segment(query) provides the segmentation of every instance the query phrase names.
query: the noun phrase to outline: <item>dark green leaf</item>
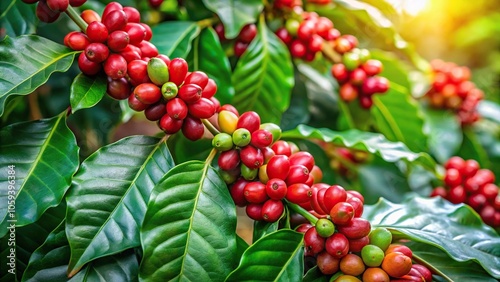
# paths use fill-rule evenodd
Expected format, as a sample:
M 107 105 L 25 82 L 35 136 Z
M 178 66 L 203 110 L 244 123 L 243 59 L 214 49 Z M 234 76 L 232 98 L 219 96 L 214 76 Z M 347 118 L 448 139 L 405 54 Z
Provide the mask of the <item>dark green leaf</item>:
M 152 31 L 154 35 L 151 41 L 157 48 L 160 54 L 164 54 L 172 58 L 180 57 L 185 58 L 191 49 L 191 41 L 198 36 L 200 32 L 200 29 L 196 22 L 182 21 L 167 21 L 153 27 Z
M 455 116 L 451 112 L 440 110 L 435 110 L 428 108 L 424 108 L 425 119 L 429 134 L 428 142 L 430 151 L 440 163 L 445 163 L 450 157 L 455 155 L 462 142 L 463 136 L 460 124 Z
M 480 142 L 476 134 L 473 129 L 469 127 L 463 129 L 463 140 L 462 145 L 458 151 L 458 155 L 465 159 L 474 159 L 479 162 L 481 167 L 490 167 L 490 165 L 487 152 Z
M 79 110 L 92 107 L 98 103 L 103 97 L 106 91 L 107 84 L 105 76 L 100 76 L 90 77 L 81 73 L 76 76 L 71 86 L 71 93 L 70 99 L 72 114 Z
M 201 32 L 200 36 L 196 37 L 193 42 L 193 47 L 187 59 L 191 70 L 199 70 L 204 72 L 217 83 L 217 92 L 215 97 L 219 100 L 221 104 L 225 104 L 230 103 L 234 95 L 234 88 L 231 81 L 231 69 L 229 61 L 226 56 L 224 51 L 221 46 L 217 35 L 212 28 L 206 28 Z
M 411 151 L 401 142 L 392 142 L 388 140 L 382 135 L 377 133 L 365 132 L 354 129 L 342 132 L 338 132 L 327 129 L 318 129 L 303 125 L 299 125 L 296 129 L 289 131 L 283 133 L 282 137 L 286 139 L 317 139 L 327 142 L 331 142 L 335 145 L 372 153 L 380 157 L 388 162 L 396 162 L 401 160 L 405 160 L 409 162 L 415 162 L 422 165 L 428 169 L 434 172 L 436 164 L 432 158 L 425 153 L 415 153 Z
M 233 268 L 237 257 L 236 228 L 236 209 L 227 187 L 215 169 L 200 161 L 190 161 L 178 165 L 169 171 L 153 190 L 141 230 L 141 241 L 144 253 L 140 268 L 140 280 L 145 281 L 219 281 L 225 278 Z
M 491 169 L 495 174 L 498 180 L 500 177 L 500 140 L 494 132 L 490 132 L 491 126 L 486 127 L 475 127 L 475 131 L 477 138 L 480 143 L 482 148 L 486 151 L 491 165 L 485 168 Z
M 303 242 L 303 234 L 287 229 L 282 229 L 265 236 L 258 240 L 246 250 L 241 259 L 240 264 L 226 279 L 226 281 L 285 281 L 289 282 L 296 281 L 302 281 L 304 265 Z
M 116 253 L 140 245 L 139 230 L 144 217 L 149 196 L 154 186 L 173 165 L 172 159 L 165 142 L 157 138 L 145 136 L 131 136 L 123 139 L 100 149 L 85 160 L 73 180 L 73 185 L 67 196 L 68 208 L 66 229 L 72 254 L 69 266 L 69 275 L 73 275 L 86 263 L 97 258 Z
M 423 113 L 418 105 L 412 98 L 407 89 L 398 85 L 391 81 L 390 89 L 384 95 L 375 95 L 373 99 L 374 103 L 371 112 L 374 118 L 375 126 L 379 132 L 385 135 L 389 140 L 396 141 L 400 141 L 406 144 L 409 149 L 417 152 L 426 151 L 427 147 L 427 135 L 423 132 L 424 124 Z
M 484 100 L 479 103 L 479 104 L 477 108 L 479 113 L 481 117 L 489 119 L 495 122 L 500 124 L 500 105 L 491 101 Z
M 243 27 L 244 26 L 249 23 L 254 23 L 257 21 L 257 17 L 263 8 L 263 4 L 261 0 L 203 0 L 203 2 L 207 8 L 218 15 L 225 27 L 225 36 L 230 39 L 235 38 Z
M 191 160 L 198 160 L 202 161 L 206 159 L 213 147 L 210 139 L 204 139 L 196 141 L 196 143 L 188 139 L 182 134 L 176 134 L 168 138 L 167 142 L 173 158 L 176 163 L 182 163 Z
M 49 119 L 14 124 L 0 129 L 0 138 L 2 142 L 0 146 L 0 165 L 5 168 L 0 173 L 0 186 L 5 188 L 0 191 L 0 202 L 7 203 L 14 200 L 15 212 L 4 204 L 0 205 L 0 238 L 7 232 L 6 226 L 14 220 L 17 227 L 22 226 L 35 222 L 48 208 L 56 206 L 60 203 L 71 182 L 71 178 L 78 168 L 78 149 L 74 135 L 66 125 L 66 111 L 57 116 Z M 12 170 L 6 168 L 14 166 Z
M 381 226 L 390 229 L 396 237 L 423 243 L 436 247 L 444 251 L 455 260 L 461 262 L 473 261 L 479 263 L 488 273 L 496 278 L 500 278 L 500 237 L 492 228 L 484 224 L 479 216 L 473 209 L 466 205 L 454 205 L 440 197 L 430 198 L 414 197 L 400 204 L 395 204 L 383 199 L 373 206 L 365 206 L 363 217 L 370 221 L 373 227 Z
M 418 263 L 423 263 L 439 271 L 454 281 L 478 281 L 493 282 L 498 281 L 490 276 L 483 268 L 473 261 L 462 262 L 458 262 L 449 257 L 445 252 L 435 247 L 420 243 L 413 242 L 404 243 L 412 250 L 414 260 L 415 258 Z
M 6 35 L 13 37 L 36 32 L 35 30 L 37 19 L 35 13 L 36 5 L 31 5 L 24 3 L 20 0 L 5 0 L 0 2 L 0 26 L 6 30 L 0 31 L 0 41 Z
M 10 95 L 28 95 L 41 85 L 45 83 L 53 72 L 63 72 L 68 70 L 72 63 L 77 52 L 69 49 L 64 46 L 35 35 L 29 35 L 16 38 L 6 37 L 0 44 L 0 116 L 3 114 L 5 102 Z
M 138 281 L 138 275 L 139 263 L 133 250 L 131 249 L 119 254 L 114 255 L 101 258 L 91 263 L 83 269 L 76 275 L 67 282 L 99 282 L 122 281 L 133 282 Z
M 279 123 L 282 114 L 289 106 L 291 91 L 294 83 L 293 70 L 290 55 L 287 48 L 282 42 L 266 25 L 262 20 L 258 26 L 258 31 L 257 35 L 246 51 L 239 60 L 233 74 L 232 79 L 236 95 L 233 102 L 234 106 L 241 112 L 252 110 L 258 112 L 264 122 L 272 122 Z
M 255 221 L 254 220 L 252 241 L 254 242 L 268 234 L 277 231 L 279 228 L 279 221 L 271 223 L 269 223 L 265 221 Z
M 363 190 L 361 192 L 365 198 L 365 204 L 372 204 L 378 201 L 380 197 L 382 197 L 394 202 L 401 202 L 404 198 L 406 193 L 411 192 L 409 185 L 405 176 L 398 168 L 395 164 L 385 162 L 379 158 L 375 158 L 375 160 L 367 164 L 359 165 L 358 176 Z
M 31 224 L 18 228 L 10 229 L 8 234 L 0 240 L 0 247 L 2 250 L 0 260 L 1 265 L 7 265 L 6 259 L 10 262 L 10 258 L 7 258 L 15 242 L 15 267 L 17 279 L 20 281 L 27 266 L 33 252 L 42 245 L 47 237 L 64 219 L 66 210 L 66 205 L 64 202 L 56 207 L 50 208 L 41 216 L 39 220 Z M 13 281 L 8 277 L 12 278 L 11 274 L 7 272 L 1 274 L 7 274 L 6 276 L 0 277 L 0 281 Z M 11 268 L 9 265 L 7 269 Z
M 33 254 L 30 258 L 29 263 L 24 273 L 22 280 L 27 282 L 44 281 L 67 281 L 67 266 L 70 256 L 70 247 L 69 247 L 65 232 L 65 222 L 63 221 L 57 228 L 50 233 L 45 241 Z
M 183 3 L 190 20 L 197 21 L 204 19 L 209 18 L 213 16 L 213 12 L 207 9 L 204 5 L 202 0 L 184 0 Z

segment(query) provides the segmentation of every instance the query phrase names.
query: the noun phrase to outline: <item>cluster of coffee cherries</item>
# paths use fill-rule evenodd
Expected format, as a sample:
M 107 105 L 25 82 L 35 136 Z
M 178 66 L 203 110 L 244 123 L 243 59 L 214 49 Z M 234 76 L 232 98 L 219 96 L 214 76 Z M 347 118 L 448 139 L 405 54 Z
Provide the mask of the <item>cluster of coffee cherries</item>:
M 485 223 L 495 228 L 500 227 L 500 201 L 499 188 L 495 183 L 495 176 L 491 170 L 487 169 L 481 169 L 477 161 L 472 159 L 466 160 L 457 156 L 453 156 L 445 164 L 444 186 L 440 186 L 433 189 L 430 196 L 440 196 L 455 204 L 461 203 L 465 203 L 472 207 L 476 211 L 477 211 Z
M 276 9 L 292 9 L 296 7 L 302 7 L 303 3 L 302 4 L 302 0 L 275 0 L 273 3 L 273 7 Z
M 319 270 L 326 275 L 331 275 L 340 281 L 400 281 L 432 281 L 432 273 L 424 266 L 412 263 L 412 251 L 406 246 L 392 243 L 392 235 L 387 229 L 379 227 L 372 229 L 370 222 L 360 217 L 363 209 L 363 197 L 355 191 L 347 191 L 340 186 L 336 185 L 329 186 L 321 184 L 315 191 L 312 197 L 314 212 L 320 217 L 314 224 L 304 223 L 298 226 L 296 230 L 304 233 L 305 257 L 313 259 Z M 350 278 L 352 280 L 341 280 Z
M 459 66 L 451 62 L 445 62 L 441 60 L 433 60 L 431 64 L 434 74 L 432 88 L 427 92 L 426 96 L 431 106 L 436 108 L 449 109 L 455 112 L 463 126 L 476 122 L 479 118 L 479 114 L 477 111 L 477 105 L 482 100 L 484 95 L 482 91 L 476 87 L 474 83 L 470 80 L 471 74 L 469 68 L 463 66 Z
M 367 162 L 369 158 L 369 154 L 365 152 L 361 151 L 355 151 L 348 148 L 336 146 L 335 144 L 327 142 L 318 142 L 330 160 L 330 167 L 341 175 L 349 178 L 355 176 L 353 175 L 352 166 L 360 165 Z
M 246 50 L 247 50 L 249 45 L 257 35 L 257 26 L 253 23 L 251 23 L 246 25 L 241 29 L 239 33 L 235 39 L 233 47 L 234 55 L 237 57 L 241 57 Z M 229 40 L 225 36 L 225 31 L 223 23 L 220 22 L 214 26 L 214 30 L 215 30 L 221 42 L 226 42 Z
M 389 88 L 389 82 L 385 77 L 379 76 L 383 68 L 382 63 L 378 60 L 370 59 L 370 52 L 365 49 L 354 48 L 349 52 L 343 54 L 341 63 L 334 64 L 331 68 L 331 74 L 340 83 L 339 94 L 340 98 L 347 103 L 358 99 L 359 103 L 362 108 L 369 109 L 373 104 L 373 94 L 384 94 Z
M 59 18 L 60 14 L 66 11 L 69 6 L 78 7 L 84 4 L 87 0 L 21 0 L 25 3 L 30 4 L 34 4 L 38 2 L 36 9 L 36 15 L 39 20 L 46 23 L 51 23 L 55 21 Z

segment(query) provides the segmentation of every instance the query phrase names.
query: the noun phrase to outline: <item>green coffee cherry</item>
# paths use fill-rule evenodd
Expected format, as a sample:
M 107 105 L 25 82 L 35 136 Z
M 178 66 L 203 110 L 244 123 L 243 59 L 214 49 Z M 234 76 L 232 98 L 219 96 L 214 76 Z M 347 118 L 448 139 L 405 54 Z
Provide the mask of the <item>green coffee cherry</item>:
M 234 145 L 241 147 L 247 146 L 251 141 L 251 134 L 249 130 L 245 128 L 239 128 L 234 131 L 232 135 Z
M 245 179 L 249 181 L 256 179 L 259 169 L 251 169 L 245 165 L 243 164 L 241 164 L 241 176 Z
M 154 84 L 159 85 L 159 86 L 164 84 L 169 81 L 169 72 L 168 67 L 164 61 L 158 58 L 152 58 L 148 61 L 147 68 L 147 72 L 150 79 Z
M 225 151 L 229 150 L 233 148 L 233 143 L 232 136 L 226 133 L 218 133 L 212 140 L 212 146 L 219 151 Z
M 167 82 L 162 85 L 161 90 L 162 95 L 166 100 L 170 100 L 176 97 L 178 92 L 178 88 L 176 84 L 172 82 Z

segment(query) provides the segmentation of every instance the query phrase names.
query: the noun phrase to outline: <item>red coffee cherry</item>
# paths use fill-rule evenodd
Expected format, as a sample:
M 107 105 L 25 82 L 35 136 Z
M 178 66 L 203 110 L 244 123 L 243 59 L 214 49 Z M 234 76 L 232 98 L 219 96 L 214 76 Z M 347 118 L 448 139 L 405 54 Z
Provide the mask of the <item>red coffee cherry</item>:
M 119 54 L 126 59 L 127 62 L 130 62 L 134 60 L 140 60 L 141 58 L 142 53 L 140 49 L 137 47 L 131 44 L 130 44 L 126 46 L 124 50 L 122 50 Z
M 477 211 L 480 211 L 483 206 L 487 203 L 487 197 L 485 197 L 485 195 L 479 193 L 477 194 L 471 195 L 466 201 L 467 204 Z
M 345 256 L 349 251 L 349 242 L 347 238 L 344 234 L 340 233 L 336 233 L 326 239 L 325 244 L 325 248 L 328 253 L 334 257 L 339 259 Z
M 254 39 L 257 34 L 257 28 L 255 24 L 248 24 L 243 27 L 238 36 L 239 40 L 243 42 L 248 44 Z
M 307 180 L 309 176 L 309 171 L 305 166 L 301 165 L 291 165 L 290 168 L 289 172 L 285 181 L 287 185 L 291 185 L 297 183 L 305 183 Z
M 127 73 L 131 80 L 138 84 L 147 83 L 145 82 L 150 82 L 150 80 L 147 74 L 147 62 L 146 62 L 142 60 L 134 60 L 127 64 Z
M 361 65 L 362 71 L 363 69 L 367 76 L 374 76 L 382 72 L 383 68 L 383 67 L 382 63 L 378 60 L 372 59 L 370 59 Z
M 155 45 L 147 41 L 143 40 L 138 46 L 140 48 L 143 57 L 147 57 L 151 58 L 155 57 L 159 55 L 159 53 Z
M 251 133 L 259 129 L 260 125 L 261 122 L 260 117 L 257 112 L 251 111 L 250 111 L 243 113 L 239 118 L 237 124 L 237 128 L 245 128 Z
M 269 199 L 264 202 L 264 203 L 261 210 L 262 216 L 263 219 L 268 222 L 275 222 L 280 218 L 284 211 L 284 206 L 282 201 L 280 200 L 275 200 Z
M 284 199 L 287 193 L 287 187 L 286 183 L 282 180 L 277 178 L 271 178 L 266 184 L 266 192 L 269 198 L 273 199 L 274 200 L 279 200 Z
M 160 119 L 159 126 L 166 134 L 173 134 L 177 132 L 182 129 L 181 128 L 183 123 L 183 120 L 174 119 L 169 116 L 169 115 L 165 115 Z
M 263 220 L 262 213 L 262 203 L 249 203 L 246 207 L 246 209 L 245 210 L 247 215 L 252 219 L 256 221 L 261 221 Z
M 139 23 L 141 19 L 140 14 L 140 13 L 137 9 L 133 7 L 127 6 L 128 7 L 123 7 L 123 10 L 127 16 L 127 19 L 128 23 Z
M 340 225 L 336 226 L 339 232 L 340 232 L 350 239 L 358 239 L 368 235 L 370 233 L 371 229 L 371 225 L 369 221 L 365 219 L 357 217 L 354 217 L 348 224 L 344 225 Z
M 293 203 L 299 204 L 300 203 L 309 202 L 312 196 L 312 192 L 311 187 L 303 183 L 296 183 L 287 186 L 287 192 L 286 196 L 285 196 L 287 200 Z
M 148 105 L 156 103 L 161 99 L 162 95 L 159 87 L 152 83 L 143 83 L 135 87 L 135 88 L 133 92 L 136 98 L 143 103 Z
M 144 39 L 144 40 L 149 41 L 152 37 L 153 36 L 152 31 L 149 25 L 148 25 L 144 23 L 139 23 L 145 28 L 146 32 L 146 35 Z
M 202 95 L 202 97 L 210 99 L 211 98 L 216 94 L 217 90 L 217 86 L 216 82 L 212 79 L 208 79 L 207 85 L 203 88 Z
M 460 186 L 456 186 L 450 189 L 447 199 L 451 202 L 455 204 L 462 203 L 466 201 L 467 195 L 465 190 L 463 186 L 459 185 Z
M 59 18 L 60 13 L 52 10 L 47 6 L 47 4 L 46 0 L 40 0 L 37 5 L 36 10 L 36 15 L 39 20 L 46 23 L 51 23 L 55 21 Z
M 166 103 L 166 107 L 167 113 L 171 118 L 181 120 L 186 118 L 188 113 L 188 108 L 185 102 L 180 98 L 173 98 Z
M 331 70 L 331 74 L 339 83 L 343 83 L 347 81 L 349 77 L 349 72 L 345 66 L 344 64 L 339 63 L 337 64 L 332 65 Z
M 332 185 L 325 191 L 324 200 L 324 204 L 326 208 L 325 210 L 329 213 L 336 204 L 341 202 L 345 202 L 347 198 L 347 193 L 343 187 L 338 185 Z
M 348 197 L 346 201 L 348 203 L 352 205 L 354 209 L 354 217 L 361 217 L 362 214 L 364 209 L 364 206 L 362 202 L 359 198 L 355 197 Z
M 108 31 L 105 25 L 102 23 L 98 21 L 93 21 L 87 26 L 86 33 L 90 41 L 92 42 L 105 43 L 108 38 Z
M 281 39 L 285 45 L 289 45 L 292 42 L 293 38 L 290 34 L 286 28 L 282 27 L 275 31 L 277 37 Z
M 266 193 L 265 185 L 262 183 L 258 181 L 254 181 L 247 184 L 244 189 L 244 195 L 246 200 L 250 203 L 262 203 L 268 199 L 268 197 Z
M 179 88 L 177 96 L 183 100 L 187 103 L 194 103 L 200 100 L 202 96 L 202 88 L 195 84 L 184 84 Z
M 307 42 L 312 35 L 316 33 L 315 23 L 311 21 L 303 21 L 299 26 L 297 32 L 297 37 L 302 40 L 306 42 Z
M 109 55 L 109 50 L 107 46 L 101 43 L 94 42 L 96 43 L 91 43 L 85 48 L 85 52 L 84 52 L 87 58 L 91 61 L 96 63 L 100 63 L 107 59 Z
M 150 105 L 144 110 L 145 117 L 149 120 L 152 121 L 156 121 L 160 120 L 162 116 L 166 114 L 166 111 L 165 104 L 161 103 L 162 102 L 157 102 L 157 103 Z
M 266 148 L 272 144 L 273 138 L 272 133 L 266 130 L 262 129 L 258 129 L 251 134 L 251 143 L 254 147 L 261 148 Z
M 308 43 L 308 50 L 313 54 L 322 50 L 323 42 L 324 41 L 322 37 L 316 34 L 313 34 L 309 40 Z
M 459 171 L 459 172 L 463 170 L 465 166 L 465 161 L 463 158 L 456 156 L 454 156 L 447 160 L 447 161 L 444 165 L 445 169 L 448 169 L 446 170 L 453 168 Z
M 290 44 L 290 52 L 292 56 L 292 57 L 299 58 L 304 57 L 302 56 L 306 55 L 307 49 L 306 45 L 301 41 L 298 39 L 294 39 Z
M 143 103 L 137 99 L 134 93 L 131 93 L 128 98 L 128 102 L 129 106 L 132 110 L 140 112 L 141 111 L 145 110 L 148 106 L 148 105 Z
M 107 44 L 109 48 L 110 49 L 114 52 L 119 52 L 124 50 L 125 48 L 129 43 L 129 36 L 127 32 L 121 30 L 117 30 L 110 33 L 107 39 Z
M 256 169 L 263 165 L 264 163 L 264 157 L 261 150 L 250 145 L 243 147 L 240 151 L 240 158 L 243 164 L 247 166 L 248 168 L 252 169 Z
M 85 75 L 92 76 L 97 74 L 102 68 L 101 64 L 90 61 L 86 56 L 85 53 L 82 52 L 79 56 L 78 60 L 78 64 L 79 68 Z
M 350 73 L 349 80 L 351 84 L 356 85 L 362 85 L 367 76 L 365 71 L 363 69 L 359 68 L 357 68 Z
M 195 84 L 199 86 L 203 89 L 205 88 L 205 87 L 208 83 L 209 78 L 208 78 L 207 74 L 201 71 L 194 71 L 187 76 L 184 81 L 185 84 Z
M 340 225 L 344 225 L 349 223 L 354 217 L 355 213 L 355 211 L 354 207 L 350 204 L 346 202 L 338 202 L 340 203 L 335 204 L 332 209 L 331 209 L 329 214 L 333 223 Z
M 119 78 L 121 79 L 111 80 L 113 79 L 108 80 L 107 87 L 107 94 L 113 98 L 119 100 L 123 100 L 128 98 L 131 92 L 131 87 L 128 81 L 124 78 Z
M 214 104 L 213 103 L 210 99 L 204 98 L 202 97 L 201 99 L 195 102 L 188 105 L 188 109 L 190 114 L 195 117 L 202 119 L 207 119 L 214 115 L 216 113 L 216 109 Z
M 205 127 L 200 119 L 201 118 L 193 117 L 188 115 L 184 120 L 181 128 L 182 132 L 186 138 L 192 141 L 200 140 L 203 136 Z
M 186 61 L 184 59 L 180 58 L 175 58 L 171 60 L 169 66 L 168 64 L 170 78 L 169 80 L 179 86 L 183 83 L 188 71 L 188 65 Z
M 110 54 L 104 64 L 104 70 L 106 74 L 107 75 L 113 79 L 116 79 L 124 77 L 127 73 L 127 62 L 121 55 L 115 54 Z
M 69 5 L 69 0 L 47 0 L 47 5 L 52 11 L 57 12 L 65 12 Z
M 146 35 L 146 30 L 143 26 L 138 23 L 131 22 L 129 21 L 125 27 L 124 31 L 129 35 L 129 42 L 130 44 L 137 45 L 143 41 Z
M 242 40 L 237 40 L 234 45 L 233 50 L 234 48 L 234 55 L 237 57 L 241 57 L 248 48 L 249 44 L 241 41 Z
M 73 50 L 77 51 L 81 51 L 85 49 L 90 43 L 89 38 L 84 33 L 75 31 L 72 31 L 66 35 L 64 39 L 64 43 L 65 45 Z
M 93 10 L 89 9 L 82 11 L 80 15 L 84 21 L 88 24 L 92 24 L 91 23 L 96 21 L 99 22 L 101 21 L 101 18 L 99 14 Z
M 290 144 L 287 142 L 282 140 L 278 140 L 271 146 L 272 150 L 277 154 L 275 155 L 285 155 L 289 157 L 292 154 Z
M 315 227 L 311 227 L 305 232 L 304 237 L 304 241 L 306 252 L 312 255 L 318 254 L 318 253 L 322 252 L 325 248 L 325 238 L 319 236 Z
M 236 205 L 236 206 L 243 207 L 247 205 L 248 203 L 245 198 L 244 195 L 244 189 L 246 185 L 250 182 L 240 177 L 229 187 L 229 190 L 232 198 Z
M 460 173 L 457 169 L 451 168 L 446 170 L 445 176 L 444 180 L 445 184 L 451 188 L 460 185 L 462 182 L 462 177 Z
M 114 10 L 106 14 L 103 11 L 102 21 L 104 25 L 105 25 L 110 33 L 117 30 L 121 30 L 124 29 L 127 23 L 127 17 L 126 13 L 122 10 Z
M 300 151 L 300 152 L 295 153 L 290 156 L 289 159 L 291 165 L 303 165 L 310 171 L 312 170 L 315 164 L 314 157 L 308 152 L 304 151 Z
M 288 175 L 290 168 L 290 164 L 289 159 L 287 156 L 283 155 L 276 155 L 272 157 L 271 157 L 267 164 L 266 171 L 269 178 L 270 179 L 277 178 L 283 180 L 285 180 Z
M 227 151 L 221 152 L 218 161 L 219 168 L 220 168 L 227 171 L 235 169 L 239 165 L 240 161 L 239 153 L 236 149 L 232 149 Z
M 148 0 L 149 3 L 151 7 L 155 8 L 159 8 L 163 2 L 165 0 Z

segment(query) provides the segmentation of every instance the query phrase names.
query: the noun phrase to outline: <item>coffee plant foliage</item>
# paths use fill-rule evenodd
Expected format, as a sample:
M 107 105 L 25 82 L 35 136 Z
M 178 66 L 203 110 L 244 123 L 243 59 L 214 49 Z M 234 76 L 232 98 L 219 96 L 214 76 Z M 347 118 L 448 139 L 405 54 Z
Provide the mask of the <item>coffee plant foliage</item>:
M 251 237 L 236 232 L 240 213 L 245 216 L 245 209 L 235 203 L 229 188 L 233 182 L 219 169 L 218 154 L 211 141 L 218 129 L 217 114 L 204 120 L 205 136 L 194 142 L 181 131 L 167 135 L 141 113 L 130 109 L 128 101 L 115 99 L 106 94 L 108 81 L 105 74 L 90 76 L 81 72 L 78 63 L 82 52 L 65 46 L 64 36 L 82 27 L 63 12 L 54 24 L 38 20 L 35 7 L 20 0 L 1 0 L 0 5 L 0 241 L 1 281 L 333 281 L 335 276 L 323 274 L 305 255 L 303 234 L 294 230 L 298 221 L 317 217 L 287 200 L 283 200 L 284 209 L 276 222 L 254 220 Z M 332 64 L 349 64 L 344 53 L 324 46 L 310 58 L 296 56 L 298 51 L 282 40 L 277 31 L 291 19 L 301 20 L 299 10 L 280 6 L 275 3 L 294 1 L 201 0 L 165 1 L 154 9 L 148 1 L 118 1 L 124 6 L 135 6 L 152 31 L 151 43 L 168 59 L 185 58 L 190 72 L 203 71 L 217 86 L 216 99 L 223 105 L 233 105 L 240 115 L 251 110 L 258 114 L 262 123 L 274 123 L 282 129 L 281 138 L 312 154 L 323 175 L 323 182 L 358 191 L 365 197 L 363 217 L 370 221 L 372 228 L 383 227 L 391 232 L 394 240 L 411 247 L 414 261 L 431 269 L 435 281 L 498 281 L 500 277 L 500 241 L 498 225 L 486 224 L 479 211 L 464 203 L 453 203 L 441 197 L 429 197 L 435 187 L 444 185 L 447 160 L 454 156 L 476 160 L 482 169 L 488 169 L 500 178 L 500 104 L 486 95 L 477 105 L 478 121 L 466 122 L 453 108 L 435 108 L 425 94 L 435 90 L 433 64 L 422 57 L 398 32 L 389 15 L 399 11 L 387 1 L 334 0 L 330 1 L 304 1 L 303 9 L 330 20 L 341 34 L 354 34 L 361 46 L 369 46 L 371 59 L 383 63 L 383 69 L 373 75 L 389 88 L 369 95 L 359 86 L 356 100 L 346 101 L 345 82 L 331 75 Z M 235 43 L 242 40 L 240 31 L 250 24 L 255 25 L 256 33 L 242 54 L 236 54 Z M 73 18 L 89 8 L 101 15 L 109 1 L 90 0 L 79 7 L 72 7 Z M 9 259 L 12 246 L 12 235 L 15 239 L 15 259 Z M 5 271 L 10 263 L 14 265 L 15 274 Z M 15 196 L 9 193 L 10 185 L 14 185 Z

